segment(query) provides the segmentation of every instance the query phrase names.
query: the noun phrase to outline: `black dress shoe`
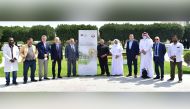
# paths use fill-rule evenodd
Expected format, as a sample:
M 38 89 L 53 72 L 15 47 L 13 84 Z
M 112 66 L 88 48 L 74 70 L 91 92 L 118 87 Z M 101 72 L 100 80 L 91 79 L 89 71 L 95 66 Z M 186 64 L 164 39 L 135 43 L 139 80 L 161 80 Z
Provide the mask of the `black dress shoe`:
M 156 78 L 152 78 L 155 79 L 160 79 L 160 77 L 154 77 Z
M 128 77 L 133 76 L 129 74 L 125 77 Z
M 51 79 L 55 79 L 55 77 L 54 77 Z
M 101 77 L 102 76 L 106 73 L 101 73 Z
M 5 86 L 9 86 L 10 84 L 11 83 L 6 83 Z
M 182 80 L 179 80 L 178 83 L 182 83 Z
M 169 79 L 167 80 L 169 81 L 173 81 L 175 79 L 171 78 Z
M 137 75 L 135 75 L 134 78 L 137 78 Z
M 60 76 L 58 76 L 58 78 L 63 78 Z
M 17 82 L 13 82 L 14 85 L 18 85 L 18 83 Z
M 107 75 L 108 77 L 111 76 L 109 72 Z
M 36 82 L 38 81 L 34 79 L 32 80 L 30 81 L 32 82 Z
M 42 79 L 39 79 L 39 81 L 42 81 Z
M 159 79 L 162 81 L 165 79 L 163 78 Z
M 50 80 L 50 79 L 46 77 L 47 78 L 43 78 L 46 80 Z
M 24 81 L 23 84 L 26 84 L 27 82 L 28 81 Z

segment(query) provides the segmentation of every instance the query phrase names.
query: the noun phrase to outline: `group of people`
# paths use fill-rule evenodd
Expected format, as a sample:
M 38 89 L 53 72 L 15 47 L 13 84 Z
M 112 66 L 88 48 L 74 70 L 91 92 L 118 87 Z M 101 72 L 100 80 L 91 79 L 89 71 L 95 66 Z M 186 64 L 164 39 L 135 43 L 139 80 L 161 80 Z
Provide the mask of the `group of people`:
M 8 44 L 6 44 L 2 47 L 4 59 L 4 69 L 6 80 L 6 86 L 10 86 L 10 74 L 12 71 L 13 81 L 12 79 L 13 84 L 17 85 L 17 79 L 18 63 L 23 61 L 23 78 L 24 76 L 23 82 L 25 85 L 28 81 L 28 71 L 30 67 L 31 73 L 30 78 L 32 82 L 36 82 L 35 76 L 36 68 L 36 62 L 38 59 L 38 69 L 39 81 L 45 80 L 49 80 L 48 75 L 48 61 L 51 56 L 52 66 L 52 79 L 58 78 L 62 78 L 61 73 L 63 54 L 63 47 L 59 38 L 55 36 L 53 44 L 49 44 L 45 41 L 47 40 L 47 35 L 42 35 L 41 40 L 37 45 L 33 45 L 33 38 L 28 38 L 26 44 L 21 46 L 20 49 L 15 45 L 14 38 L 10 37 L 8 40 Z M 134 65 L 134 78 L 137 78 L 138 66 L 137 68 L 138 62 L 138 58 L 140 54 L 141 59 L 140 66 L 140 77 L 146 76 L 148 78 L 152 78 L 154 74 L 154 70 L 152 60 L 153 59 L 155 64 L 155 68 L 156 76 L 154 79 L 159 79 L 163 81 L 164 79 L 164 58 L 166 53 L 166 49 L 165 45 L 161 43 L 159 36 L 155 37 L 155 42 L 150 38 L 147 32 L 142 33 L 142 38 L 139 43 L 135 39 L 133 34 L 129 34 L 129 39 L 127 42 L 127 46 L 126 51 L 128 70 L 129 74 L 126 76 L 128 77 L 132 76 L 132 65 Z M 124 70 L 123 69 L 123 49 L 122 45 L 118 39 L 115 39 L 111 49 L 106 45 L 104 44 L 104 40 L 100 39 L 97 49 L 98 53 L 97 54 L 101 70 L 101 75 L 104 75 L 106 73 L 107 76 L 114 75 L 123 75 Z M 177 64 L 178 70 L 179 82 L 182 82 L 182 64 L 183 44 L 179 43 L 178 39 L 175 34 L 172 38 L 172 42 L 168 49 L 168 55 L 170 59 L 171 77 L 168 81 L 173 81 L 175 77 L 175 68 Z M 73 76 L 77 76 L 76 63 L 79 58 L 79 54 L 78 47 L 73 38 L 71 38 L 65 48 L 65 58 L 67 62 L 67 76 L 69 77 Z M 112 71 L 110 75 L 108 64 L 108 55 L 112 54 Z M 57 76 L 55 68 L 57 62 L 58 67 L 58 71 Z
M 13 79 L 12 82 L 15 85 L 17 85 L 17 78 L 18 64 L 19 62 L 23 62 L 23 77 L 24 77 L 23 82 L 25 85 L 28 81 L 28 71 L 30 67 L 31 73 L 30 78 L 32 83 L 33 82 L 37 82 L 38 80 L 35 79 L 36 66 L 36 62 L 38 59 L 38 69 L 39 81 L 45 80 L 49 80 L 48 75 L 48 61 L 51 56 L 52 66 L 52 79 L 58 78 L 62 78 L 61 73 L 62 62 L 63 56 L 63 52 L 62 50 L 63 48 L 60 40 L 59 37 L 55 37 L 54 42 L 54 43 L 50 45 L 46 42 L 47 38 L 47 36 L 46 35 L 42 35 L 41 40 L 37 45 L 33 45 L 33 38 L 29 38 L 27 39 L 27 43 L 21 46 L 19 51 L 19 47 L 15 45 L 14 38 L 9 36 L 8 43 L 9 44 L 5 44 L 2 49 L 3 51 L 3 55 L 5 60 L 4 63 L 4 69 L 6 80 L 6 86 L 10 86 L 10 73 L 12 72 Z M 76 76 L 76 61 L 77 61 L 79 57 L 78 48 L 73 38 L 71 38 L 68 45 L 66 46 L 65 51 L 65 57 L 67 61 L 68 70 L 67 75 L 69 78 L 71 75 L 71 70 L 72 68 L 73 76 Z M 58 72 L 56 76 L 55 70 L 56 62 L 58 65 Z
M 127 77 L 133 76 L 132 75 L 132 64 L 134 67 L 134 78 L 137 78 L 138 68 L 138 58 L 140 54 L 140 77 L 145 78 L 153 78 L 153 76 L 155 71 L 156 75 L 157 76 L 153 79 L 160 79 L 162 82 L 164 79 L 164 67 L 165 57 L 166 51 L 168 55 L 170 62 L 171 78 L 167 81 L 173 81 L 175 77 L 175 68 L 177 65 L 178 71 L 178 75 L 179 81 L 177 82 L 181 83 L 182 81 L 182 73 L 183 75 L 182 66 L 182 57 L 184 48 L 182 44 L 178 41 L 178 39 L 177 35 L 173 35 L 172 38 L 172 43 L 169 45 L 167 52 L 165 44 L 164 44 L 160 42 L 160 39 L 157 35 L 154 40 L 155 41 L 152 40 L 147 32 L 143 32 L 142 34 L 142 38 L 139 43 L 135 39 L 133 34 L 129 34 L 129 39 L 126 43 L 126 52 L 128 69 L 128 73 Z M 101 71 L 101 75 L 107 74 L 107 76 L 114 75 L 123 75 L 124 72 L 123 67 L 123 49 L 122 45 L 118 39 L 113 40 L 114 44 L 110 47 L 112 48 L 109 51 L 109 47 L 105 44 L 103 39 L 101 39 L 97 48 L 98 52 L 98 57 L 100 65 Z M 112 58 L 112 74 L 110 74 L 108 66 L 108 56 L 111 52 Z M 153 60 L 154 62 L 155 65 L 153 65 Z

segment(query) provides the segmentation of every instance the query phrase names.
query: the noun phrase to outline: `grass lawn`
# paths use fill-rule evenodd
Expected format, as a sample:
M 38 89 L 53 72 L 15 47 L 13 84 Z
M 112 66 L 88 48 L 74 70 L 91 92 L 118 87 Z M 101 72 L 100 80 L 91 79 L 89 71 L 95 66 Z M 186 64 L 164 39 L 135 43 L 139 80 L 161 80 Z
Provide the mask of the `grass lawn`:
M 183 54 L 185 55 L 187 52 L 190 52 L 190 50 L 184 50 Z
M 62 63 L 62 70 L 61 74 L 62 76 L 66 76 L 67 72 L 67 65 L 65 60 L 63 60 Z M 170 66 L 169 62 L 165 62 L 165 74 L 169 74 L 170 72 Z M 21 77 L 23 76 L 23 64 L 21 63 L 20 62 L 19 67 L 18 76 Z M 48 76 L 50 77 L 52 76 L 52 72 L 51 68 L 52 64 L 51 60 L 49 60 L 48 69 Z M 185 66 L 183 66 L 183 70 L 184 74 L 190 74 L 190 68 Z M 127 75 L 128 73 L 128 68 L 126 64 L 124 66 L 124 75 Z M 3 68 L 0 68 L 0 77 L 4 77 L 5 76 Z M 108 62 L 110 71 L 111 73 L 111 57 L 109 57 L 109 64 Z M 38 76 L 38 62 L 37 62 L 36 77 Z M 139 71 L 140 66 L 140 59 L 139 57 L 138 64 L 138 71 Z M 100 68 L 98 63 L 98 72 L 96 73 L 100 74 L 101 73 Z M 138 72 L 138 74 L 140 73 Z

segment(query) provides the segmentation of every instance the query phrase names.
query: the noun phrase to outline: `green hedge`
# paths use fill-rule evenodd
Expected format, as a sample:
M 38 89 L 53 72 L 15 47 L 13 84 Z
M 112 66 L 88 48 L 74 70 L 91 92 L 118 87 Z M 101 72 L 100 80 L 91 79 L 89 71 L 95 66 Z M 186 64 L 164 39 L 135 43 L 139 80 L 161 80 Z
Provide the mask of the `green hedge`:
M 175 34 L 178 35 L 179 38 L 182 38 L 184 33 L 184 27 L 179 24 L 165 24 L 157 23 L 148 25 L 140 24 L 133 25 L 131 24 L 115 24 L 111 23 L 113 24 L 106 24 L 101 27 L 100 26 L 99 32 L 100 30 L 100 37 L 105 39 L 106 40 L 112 40 L 116 38 L 121 40 L 125 40 L 128 39 L 129 34 L 134 34 L 137 40 L 141 39 L 142 32 L 148 32 L 151 38 L 154 38 L 156 36 L 160 36 L 162 42 L 163 41 L 167 41 L 165 40 L 170 39 L 171 36 Z
M 65 41 L 72 37 L 73 38 L 77 40 L 78 40 L 78 30 L 97 30 L 97 27 L 92 25 L 71 25 L 61 24 L 57 26 L 55 30 L 56 31 L 56 35 L 62 39 L 60 40 L 64 40 Z
M 188 25 L 184 27 L 179 24 L 169 24 L 163 23 L 165 24 L 157 23 L 148 25 L 140 24 L 133 25 L 131 24 L 115 24 L 111 23 L 113 24 L 106 24 L 100 27 L 99 31 L 100 33 L 100 37 L 105 39 L 106 40 L 112 40 L 116 38 L 124 41 L 124 40 L 128 39 L 128 35 L 133 33 L 138 41 L 141 37 L 141 33 L 145 31 L 149 33 L 152 38 L 153 38 L 158 35 L 161 39 L 161 41 L 165 41 L 170 38 L 173 34 L 177 34 L 181 40 L 183 38 L 188 38 L 190 41 L 190 25 Z M 48 36 L 48 40 L 50 40 L 54 38 L 55 34 L 60 37 L 63 41 L 67 40 L 71 37 L 78 39 L 78 30 L 95 30 L 99 29 L 96 26 L 92 25 L 73 25 L 59 24 L 55 29 L 49 25 L 38 25 L 30 27 L 19 27 L 21 26 L 6 27 L 0 26 L 0 41 L 3 42 L 7 42 L 8 38 L 10 36 L 14 37 L 16 41 L 21 41 L 25 42 L 28 37 L 33 37 L 35 41 L 36 40 L 40 40 L 42 35 L 46 35 Z
M 185 25 L 184 35 L 183 39 L 187 39 L 190 40 L 190 24 L 186 26 Z
M 186 52 L 188 53 L 185 53 L 184 57 L 184 61 L 189 65 L 190 65 L 190 52 Z

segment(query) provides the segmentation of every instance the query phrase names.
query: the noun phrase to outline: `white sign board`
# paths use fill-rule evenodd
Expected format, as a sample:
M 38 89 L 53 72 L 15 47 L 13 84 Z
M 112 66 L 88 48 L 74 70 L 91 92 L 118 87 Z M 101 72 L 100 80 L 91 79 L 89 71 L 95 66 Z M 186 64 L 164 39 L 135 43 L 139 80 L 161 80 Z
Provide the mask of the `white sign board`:
M 79 75 L 96 75 L 97 73 L 97 34 L 98 34 L 97 30 L 79 30 L 79 37 L 78 35 L 79 43 L 79 54 L 80 58 L 79 56 L 78 72 Z

